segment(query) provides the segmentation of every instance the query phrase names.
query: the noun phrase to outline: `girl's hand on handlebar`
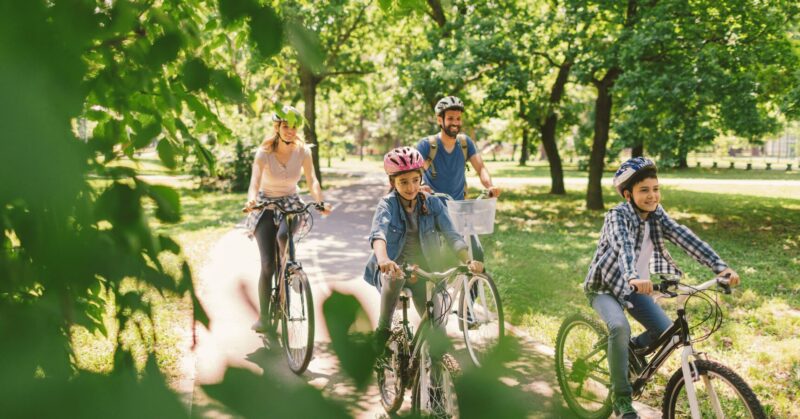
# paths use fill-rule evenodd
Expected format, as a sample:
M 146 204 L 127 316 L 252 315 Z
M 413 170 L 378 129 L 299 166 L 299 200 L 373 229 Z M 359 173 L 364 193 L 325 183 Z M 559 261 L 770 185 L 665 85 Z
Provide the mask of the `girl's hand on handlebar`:
M 429 194 L 433 194 L 434 192 L 430 186 L 428 185 L 421 185 L 420 188 L 421 191 Z
M 386 260 L 384 261 L 378 260 L 378 264 L 379 268 L 382 273 L 387 275 L 390 279 L 400 279 L 404 276 L 402 268 L 398 264 L 391 260 Z
M 729 282 L 728 285 L 732 287 L 738 286 L 740 282 L 740 278 L 737 272 L 730 268 L 727 268 L 717 276 L 724 277 L 728 275 Z
M 629 281 L 629 284 L 633 287 L 635 292 L 639 294 L 650 295 L 653 290 L 653 285 L 651 280 L 647 279 L 634 279 Z
M 482 262 L 474 260 L 470 261 L 469 261 L 467 265 L 469 270 L 474 273 L 483 273 L 484 269 L 484 266 Z

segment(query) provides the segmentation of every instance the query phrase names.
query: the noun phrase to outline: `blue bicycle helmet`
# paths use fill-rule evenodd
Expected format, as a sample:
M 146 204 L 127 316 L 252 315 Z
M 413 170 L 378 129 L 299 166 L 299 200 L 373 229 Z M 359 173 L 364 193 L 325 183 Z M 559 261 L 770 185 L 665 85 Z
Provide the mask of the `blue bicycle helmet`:
M 656 169 L 656 165 L 654 161 L 648 158 L 642 157 L 634 157 L 623 163 L 614 175 L 613 182 L 614 186 L 620 195 L 624 197 L 623 191 L 627 185 L 627 183 L 633 175 L 643 169 L 648 168 Z

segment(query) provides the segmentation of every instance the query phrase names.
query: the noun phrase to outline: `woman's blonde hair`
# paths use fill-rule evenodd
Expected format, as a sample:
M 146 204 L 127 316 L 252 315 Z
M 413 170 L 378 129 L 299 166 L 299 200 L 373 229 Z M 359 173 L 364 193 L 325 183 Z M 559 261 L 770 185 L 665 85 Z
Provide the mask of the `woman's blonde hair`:
M 268 153 L 273 152 L 277 149 L 279 136 L 279 131 L 282 121 L 273 121 L 273 135 L 267 138 L 261 143 L 260 148 L 264 151 Z M 299 147 L 303 148 L 307 147 L 305 141 L 298 135 L 295 136 L 295 141 Z

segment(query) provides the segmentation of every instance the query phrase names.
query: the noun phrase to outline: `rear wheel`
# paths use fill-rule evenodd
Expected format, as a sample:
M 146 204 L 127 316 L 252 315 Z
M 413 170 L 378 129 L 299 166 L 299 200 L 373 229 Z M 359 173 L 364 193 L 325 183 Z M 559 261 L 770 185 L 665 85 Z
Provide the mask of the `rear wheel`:
M 457 361 L 450 354 L 445 354 L 440 357 L 431 357 L 426 341 L 421 348 L 418 359 L 419 365 L 412 394 L 412 405 L 414 413 L 422 417 L 441 418 L 459 418 L 457 398 L 453 379 L 458 373 L 459 369 Z
M 694 362 L 699 374 L 699 380 L 695 381 L 695 389 L 701 416 L 705 418 L 767 418 L 757 397 L 747 383 L 733 371 L 727 367 L 716 362 L 704 360 L 698 360 Z M 662 409 L 663 418 L 676 418 L 691 417 L 691 412 L 682 370 L 678 369 L 673 375 L 666 388 Z
M 296 374 L 302 374 L 310 362 L 313 350 L 314 340 L 314 307 L 311 289 L 307 278 L 302 269 L 296 268 L 285 278 L 284 287 L 286 299 L 281 318 L 282 334 L 282 341 L 290 369 Z
M 479 367 L 482 360 L 499 342 L 504 335 L 504 320 L 502 307 L 499 294 L 493 281 L 488 274 L 475 274 L 468 280 L 466 289 L 462 289 L 460 295 L 458 319 L 460 328 L 463 332 L 467 350 L 474 364 Z
M 562 394 L 569 408 L 580 418 L 607 418 L 611 413 L 611 389 L 607 357 L 607 335 L 606 328 L 593 318 L 580 314 L 575 314 L 564 321 L 559 330 L 556 342 L 556 374 Z

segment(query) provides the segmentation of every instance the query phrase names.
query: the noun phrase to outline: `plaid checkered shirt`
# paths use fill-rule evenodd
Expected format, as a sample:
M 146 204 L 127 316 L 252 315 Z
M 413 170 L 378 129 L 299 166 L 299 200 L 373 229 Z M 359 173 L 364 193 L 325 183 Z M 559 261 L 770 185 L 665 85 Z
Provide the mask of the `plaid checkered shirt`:
M 649 224 L 654 249 L 649 268 L 652 274 L 682 275 L 665 246 L 665 238 L 682 249 L 689 255 L 700 263 L 712 269 L 717 274 L 727 269 L 727 265 L 707 243 L 703 241 L 687 227 L 678 223 L 668 216 L 661 205 L 644 221 L 640 218 L 629 202 L 619 204 L 607 212 L 596 251 L 584 282 L 584 291 L 588 294 L 611 294 L 622 302 L 631 291 L 627 281 L 638 278 L 636 267 L 636 261 L 642 245 L 645 221 Z

